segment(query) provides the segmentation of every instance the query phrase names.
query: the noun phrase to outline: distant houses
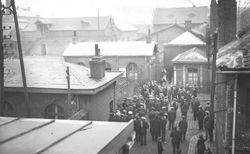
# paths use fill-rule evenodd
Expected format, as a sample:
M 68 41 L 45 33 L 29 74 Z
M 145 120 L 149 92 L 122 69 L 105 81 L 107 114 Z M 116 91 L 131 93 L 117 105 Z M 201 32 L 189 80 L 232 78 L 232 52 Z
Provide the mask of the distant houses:
M 124 77 L 131 83 L 131 93 L 135 92 L 134 91 L 134 87 L 138 84 L 144 81 L 149 80 L 151 76 L 155 76 L 155 68 L 151 68 L 150 63 L 151 59 L 158 51 L 155 43 L 149 43 L 137 41 L 131 41 L 127 42 L 80 42 L 76 44 L 70 44 L 66 49 L 63 54 L 65 61 L 86 66 L 89 67 L 88 61 L 91 56 L 95 51 L 95 44 L 98 44 L 100 51 L 101 56 L 102 56 L 106 59 L 105 66 L 106 71 L 124 71 Z
M 5 61 L 5 101 L 3 105 L 3 115 L 7 116 L 26 117 L 27 107 L 30 113 L 30 117 L 37 118 L 68 119 L 104 120 L 109 120 L 109 113 L 113 111 L 116 107 L 115 88 L 116 80 L 123 74 L 115 72 L 105 72 L 103 64 L 91 64 L 94 66 L 90 66 L 90 69 L 80 65 L 72 64 L 63 61 L 62 58 L 43 56 L 45 57 L 27 57 L 24 59 L 29 97 L 30 103 L 26 106 L 23 93 L 24 89 L 23 88 L 21 73 L 19 65 L 19 60 L 11 59 Z M 70 82 L 68 83 L 66 78 L 67 76 L 66 67 L 69 67 L 69 74 Z M 101 76 L 98 75 L 102 72 Z M 66 86 L 69 84 L 70 87 Z

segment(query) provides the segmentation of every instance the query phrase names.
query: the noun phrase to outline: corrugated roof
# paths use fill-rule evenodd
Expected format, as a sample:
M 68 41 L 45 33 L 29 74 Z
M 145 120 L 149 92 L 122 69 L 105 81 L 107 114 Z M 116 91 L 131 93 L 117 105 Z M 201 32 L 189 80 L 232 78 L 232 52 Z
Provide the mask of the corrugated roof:
M 28 25 L 23 31 L 36 31 L 36 22 L 40 20 L 41 21 L 45 21 L 45 23 L 49 23 L 50 24 L 49 29 L 51 31 L 57 31 L 76 30 L 98 30 L 98 17 L 77 17 L 79 18 L 73 17 L 75 18 L 42 18 L 35 20 Z M 100 16 L 99 19 L 99 29 L 101 30 L 105 29 L 108 24 L 112 19 L 111 17 L 107 16 Z
M 0 153 L 5 154 L 31 154 L 43 151 L 42 153 L 55 154 L 70 154 L 68 153 L 77 154 L 83 153 L 90 154 L 95 154 L 99 153 L 110 152 L 114 149 L 119 150 L 122 146 L 127 140 L 130 136 L 133 130 L 132 121 L 128 123 L 126 122 L 112 122 L 90 121 L 61 120 L 41 119 L 26 119 L 22 118 L 18 120 L 16 120 L 13 118 L 0 117 L 0 123 L 4 123 L 8 120 L 13 119 L 10 123 L 0 126 L 0 137 L 1 141 L 0 146 Z M 120 143 L 114 142 L 114 140 L 118 140 L 122 142 Z M 114 145 L 119 146 L 114 148 Z M 5 140 L 10 139 L 7 141 Z
M 131 41 L 127 42 L 82 42 L 75 44 L 70 44 L 66 49 L 63 54 L 63 56 L 91 56 L 95 54 L 95 44 L 98 44 L 100 49 L 100 54 L 103 56 L 152 56 L 154 51 L 155 43 L 148 43 L 148 44 L 144 41 Z
M 208 21 L 208 16 L 209 10 L 207 6 L 203 6 L 205 7 L 188 7 L 170 8 L 156 8 L 153 19 L 153 24 L 168 24 L 181 23 L 185 23 L 185 20 L 191 20 L 193 24 L 194 23 L 203 23 Z
M 182 53 L 177 55 L 176 57 L 172 59 L 172 62 L 175 63 L 207 63 L 207 60 L 205 52 L 195 47 Z
M 191 33 L 187 31 L 185 32 L 176 38 L 169 42 L 169 43 L 163 45 L 203 45 L 207 44 L 198 37 Z
M 52 57 L 25 57 L 24 60 L 27 85 L 28 88 L 53 89 L 63 89 L 61 90 L 67 89 L 66 71 L 66 66 L 69 66 L 70 74 L 70 86 L 73 93 L 75 89 L 76 90 L 83 90 L 88 91 L 95 90 L 103 86 L 116 78 L 121 75 L 121 73 L 113 72 L 106 72 L 105 77 L 101 79 L 97 80 L 90 78 L 90 74 L 89 69 L 83 66 L 78 65 L 64 62 L 62 58 Z M 18 59 L 5 59 L 5 82 L 4 84 L 6 88 L 10 87 L 11 88 L 19 87 L 23 87 L 20 67 L 20 63 Z

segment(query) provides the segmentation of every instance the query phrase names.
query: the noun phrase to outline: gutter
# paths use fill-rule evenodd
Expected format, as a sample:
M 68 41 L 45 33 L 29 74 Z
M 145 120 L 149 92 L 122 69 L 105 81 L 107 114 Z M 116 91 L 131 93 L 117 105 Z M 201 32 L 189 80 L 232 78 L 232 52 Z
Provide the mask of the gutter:
M 94 95 L 103 90 L 107 87 L 115 83 L 117 78 L 122 76 L 122 73 L 121 73 L 115 77 L 110 81 L 101 86 L 98 87 L 94 89 L 71 89 L 71 94 L 91 95 Z M 66 89 L 49 88 L 43 88 L 31 87 L 27 87 L 29 93 L 42 93 L 59 94 L 68 94 L 68 89 L 64 88 Z M 5 92 L 23 92 L 23 87 L 5 87 Z
M 232 138 L 232 154 L 235 154 L 235 137 L 236 121 L 236 114 L 238 113 L 236 113 L 237 97 L 237 86 L 238 80 L 238 76 L 236 73 L 234 83 L 234 99 L 233 114 L 233 123 Z

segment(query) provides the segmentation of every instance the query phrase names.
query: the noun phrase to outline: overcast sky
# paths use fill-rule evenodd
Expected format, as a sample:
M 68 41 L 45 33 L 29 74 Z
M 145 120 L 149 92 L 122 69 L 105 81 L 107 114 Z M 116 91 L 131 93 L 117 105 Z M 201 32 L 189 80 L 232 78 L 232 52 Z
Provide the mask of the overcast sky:
M 24 7 L 30 7 L 32 11 L 44 17 L 78 17 L 97 16 L 99 8 L 99 16 L 113 16 L 116 22 L 125 23 L 151 23 L 152 19 L 153 11 L 155 8 L 178 7 L 188 7 L 192 6 L 192 3 L 197 6 L 209 6 L 210 0 L 15 0 L 17 6 Z

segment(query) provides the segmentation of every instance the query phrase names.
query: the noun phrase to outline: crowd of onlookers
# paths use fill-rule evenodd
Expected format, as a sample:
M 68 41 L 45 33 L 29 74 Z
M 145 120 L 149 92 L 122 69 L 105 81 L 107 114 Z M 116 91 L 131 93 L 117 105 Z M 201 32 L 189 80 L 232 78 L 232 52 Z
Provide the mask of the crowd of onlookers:
M 186 134 L 188 126 L 187 117 L 187 113 L 190 108 L 193 113 L 193 120 L 198 120 L 199 129 L 205 129 L 206 136 L 205 140 L 202 135 L 199 138 L 197 145 L 197 149 L 198 154 L 204 154 L 206 148 L 204 143 L 209 136 L 210 141 L 213 141 L 213 118 L 209 112 L 209 108 L 203 109 L 197 97 L 198 89 L 195 87 L 191 87 L 188 85 L 181 87 L 157 83 L 156 81 L 152 81 L 144 84 L 140 89 L 140 94 L 136 96 L 125 98 L 122 103 L 118 105 L 117 110 L 110 115 L 110 121 L 127 121 L 134 120 L 134 130 L 136 133 L 136 142 L 140 143 L 142 146 L 147 145 L 147 130 L 149 129 L 150 134 L 153 141 L 158 142 L 158 152 L 161 153 L 163 149 L 162 143 L 166 143 L 166 133 L 167 129 L 172 132 L 170 134 L 174 154 L 181 153 L 180 145 L 182 141 L 186 140 Z M 177 111 L 178 108 L 180 108 L 181 114 L 181 120 L 176 123 Z

